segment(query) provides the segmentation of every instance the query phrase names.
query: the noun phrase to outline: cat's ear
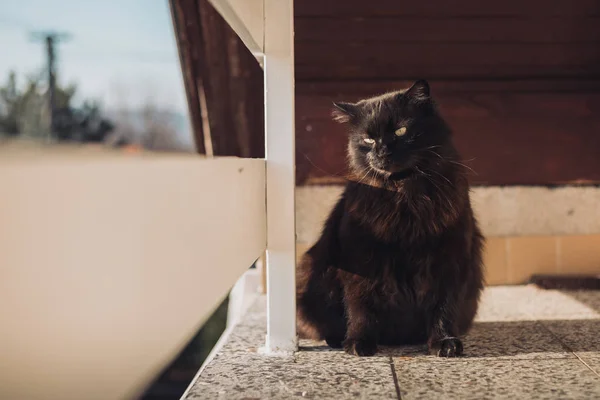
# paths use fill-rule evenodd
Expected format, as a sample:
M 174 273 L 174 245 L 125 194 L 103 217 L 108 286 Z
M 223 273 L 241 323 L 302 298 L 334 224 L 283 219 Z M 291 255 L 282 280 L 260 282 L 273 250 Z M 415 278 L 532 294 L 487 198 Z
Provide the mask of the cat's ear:
M 334 102 L 333 105 L 334 107 L 332 111 L 332 116 L 335 121 L 341 123 L 346 123 L 357 118 L 359 111 L 358 107 L 356 104 L 344 102 Z
M 405 94 L 411 98 L 415 100 L 426 100 L 430 98 L 430 88 L 428 82 L 425 80 L 417 80 L 410 88 L 406 90 Z

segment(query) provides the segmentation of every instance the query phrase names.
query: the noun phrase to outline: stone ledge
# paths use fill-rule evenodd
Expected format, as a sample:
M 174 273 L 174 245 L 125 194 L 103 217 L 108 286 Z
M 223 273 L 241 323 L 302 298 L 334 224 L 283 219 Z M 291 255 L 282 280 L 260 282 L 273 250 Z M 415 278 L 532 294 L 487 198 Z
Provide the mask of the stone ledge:
M 529 236 L 562 235 L 587 235 L 600 233 L 600 187 L 592 186 L 568 186 L 555 188 L 518 186 L 498 187 L 474 187 L 470 193 L 474 209 L 485 236 Z M 341 186 L 303 186 L 296 188 L 296 202 L 297 240 L 301 243 L 312 243 L 318 238 L 323 222 L 343 190 Z

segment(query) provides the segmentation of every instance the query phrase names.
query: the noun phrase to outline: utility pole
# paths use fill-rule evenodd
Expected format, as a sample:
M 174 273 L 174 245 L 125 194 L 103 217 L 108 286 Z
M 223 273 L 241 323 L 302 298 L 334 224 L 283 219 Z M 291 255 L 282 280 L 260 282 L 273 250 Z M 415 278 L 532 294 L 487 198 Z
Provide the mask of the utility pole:
M 55 123 L 56 101 L 55 95 L 56 85 L 56 58 L 55 47 L 58 42 L 66 40 L 70 38 L 70 34 L 46 31 L 47 32 L 35 32 L 30 35 L 35 40 L 40 40 L 44 42 L 46 47 L 47 68 L 48 78 L 48 107 L 50 119 L 50 137 L 54 139 L 55 133 Z

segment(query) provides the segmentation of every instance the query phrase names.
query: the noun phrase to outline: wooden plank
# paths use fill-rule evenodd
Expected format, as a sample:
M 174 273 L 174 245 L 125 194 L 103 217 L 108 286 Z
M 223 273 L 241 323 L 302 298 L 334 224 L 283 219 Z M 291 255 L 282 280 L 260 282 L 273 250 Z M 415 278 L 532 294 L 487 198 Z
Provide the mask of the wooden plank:
M 420 65 L 403 65 L 400 74 L 398 64 L 390 63 L 367 62 L 357 61 L 342 65 L 338 64 L 313 63 L 296 65 L 296 76 L 299 81 L 316 81 L 343 80 L 353 81 L 358 80 L 396 80 L 400 79 L 413 80 L 419 79 L 438 80 L 455 80 L 460 81 L 471 80 L 534 80 L 541 79 L 546 80 L 555 79 L 559 80 L 579 78 L 587 80 L 593 80 L 599 78 L 598 66 L 594 64 L 564 65 L 549 65 L 531 64 L 513 65 L 491 64 L 463 65 L 424 64 Z
M 580 181 L 591 182 L 600 182 L 600 159 L 598 155 L 600 151 L 600 120 L 596 118 L 585 119 L 557 117 L 558 118 L 479 118 L 449 119 L 456 133 L 456 142 L 464 158 L 468 160 L 473 159 L 471 166 L 479 174 L 470 178 L 474 184 L 504 184 L 508 185 L 523 184 L 550 184 L 573 183 Z
M 263 82 L 262 71 L 254 56 L 248 51 L 238 36 L 216 10 L 205 0 L 198 0 L 199 26 L 202 34 L 196 39 L 202 51 L 201 56 L 197 63 L 204 85 L 212 143 L 215 155 L 227 156 L 264 157 Z
M 265 161 L 249 159 L 202 159 L 192 156 L 155 156 L 131 157 L 101 152 L 92 154 L 78 150 L 17 151 L 13 147 L 0 158 L 1 197 L 0 258 L 3 278 L 0 282 L 0 313 L 3 317 L 0 339 L 2 343 L 0 399 L 113 399 L 138 398 L 144 388 L 182 349 L 238 279 L 265 249 Z
M 210 140 L 214 154 L 225 156 L 264 157 L 264 126 L 263 113 L 262 70 L 254 57 L 231 28 L 206 0 L 171 0 L 175 29 L 178 39 L 187 97 L 197 145 L 200 152 L 205 153 L 204 144 L 206 139 Z M 201 114 L 201 95 L 206 103 L 207 115 L 204 121 Z M 209 126 L 210 137 L 204 138 L 203 121 Z
M 600 77 L 600 56 L 597 45 L 592 43 L 566 44 L 515 44 L 451 43 L 447 44 L 431 43 L 338 43 L 333 51 L 330 43 L 298 42 L 296 46 L 297 63 L 296 65 L 298 80 L 349 79 L 363 80 L 372 79 L 424 78 L 431 79 L 447 79 L 535 78 Z
M 490 116 L 507 117 L 552 117 L 558 115 L 567 115 L 571 117 L 594 117 L 600 114 L 600 91 L 595 93 L 588 93 L 584 95 L 577 93 L 522 93 L 518 92 L 482 93 L 440 93 L 436 91 L 434 95 L 444 116 L 460 118 L 465 117 L 486 117 Z M 298 95 L 296 99 L 296 115 L 298 121 L 324 119 L 331 120 L 332 101 L 358 101 L 361 97 L 338 95 L 340 96 L 318 96 Z
M 546 43 L 528 44 L 518 43 L 514 44 L 496 43 L 449 43 L 445 44 L 431 43 L 339 43 L 333 52 L 329 43 L 317 42 L 299 42 L 295 44 L 299 66 L 311 62 L 322 67 L 326 66 L 363 65 L 367 67 L 375 65 L 395 67 L 398 75 L 398 67 L 432 65 L 442 69 L 448 66 L 488 66 L 492 65 L 511 66 L 536 66 L 542 69 L 547 66 L 591 66 L 600 72 L 600 53 L 596 43 L 580 43 L 568 44 Z
M 494 80 L 429 80 L 430 84 L 434 90 L 435 95 L 446 94 L 453 94 L 502 93 L 510 92 L 525 93 L 582 93 L 586 94 L 600 92 L 600 78 L 592 79 L 584 79 L 578 78 L 576 79 Z M 349 81 L 337 80 L 315 81 L 298 81 L 296 85 L 296 94 L 300 96 L 326 96 L 327 98 L 348 100 L 371 96 L 393 90 L 409 87 L 414 81 L 406 79 L 396 79 L 394 80 L 373 80 L 365 81 L 357 80 Z
M 201 46 L 202 53 L 198 63 L 202 80 L 204 84 L 204 89 L 214 155 L 227 156 L 240 155 L 239 144 L 235 135 L 234 123 L 230 109 L 231 95 L 229 88 L 230 80 L 228 68 L 228 47 L 223 45 L 230 40 L 239 40 L 236 35 L 220 15 L 207 0 L 198 0 L 198 18 L 201 35 L 197 41 Z
M 296 17 L 313 16 L 342 16 L 363 17 L 380 16 L 385 17 L 402 15 L 407 16 L 434 16 L 438 17 L 455 16 L 504 16 L 508 17 L 519 16 L 575 16 L 580 15 L 600 16 L 600 2 L 596 0 L 551 1 L 541 0 L 507 0 L 500 2 L 491 2 L 476 0 L 463 0 L 459 2 L 451 2 L 443 0 L 428 1 L 424 2 L 401 0 L 378 0 L 376 4 L 362 0 L 345 0 L 343 4 L 336 0 L 304 0 L 296 3 L 295 12 Z
M 480 42 L 505 43 L 596 43 L 600 41 L 600 17 L 516 17 L 512 18 L 500 17 L 482 17 L 478 18 L 466 17 L 432 18 L 426 16 L 418 17 L 409 17 L 398 16 L 394 17 L 367 18 L 363 17 L 296 18 L 295 42 L 318 42 L 338 45 L 348 43 L 385 43 L 390 46 L 394 43 L 412 42 L 459 43 L 476 43 Z
M 196 149 L 199 154 L 206 154 L 205 143 L 205 134 L 204 134 L 199 95 L 202 90 L 202 83 L 199 79 L 198 58 L 199 53 L 197 39 L 199 35 L 199 25 L 197 19 L 198 15 L 195 3 L 182 0 L 169 0 L 170 8 L 178 50 L 186 94 L 187 101 Z

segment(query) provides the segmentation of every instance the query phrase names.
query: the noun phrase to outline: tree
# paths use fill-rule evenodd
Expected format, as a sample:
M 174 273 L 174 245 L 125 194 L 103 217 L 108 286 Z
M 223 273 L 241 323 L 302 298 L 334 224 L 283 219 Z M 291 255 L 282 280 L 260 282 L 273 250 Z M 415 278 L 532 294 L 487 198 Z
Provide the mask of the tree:
M 31 106 L 38 108 L 41 101 L 39 90 L 39 80 L 32 76 L 29 77 L 25 90 L 19 90 L 18 82 L 15 72 L 11 71 L 5 85 L 0 88 L 0 132 L 12 136 L 14 136 L 22 132 L 24 123 L 26 125 L 29 121 L 23 120 L 31 116 Z M 39 109 L 32 113 L 39 116 Z
M 175 112 L 157 107 L 151 99 L 148 99 L 141 108 L 127 108 L 125 104 L 112 112 L 111 116 L 115 122 L 115 129 L 110 140 L 119 141 L 124 141 L 130 144 L 134 144 L 148 150 L 156 151 L 189 152 L 193 151 L 193 147 L 185 142 L 185 139 L 177 127 L 180 122 L 181 116 Z
M 147 102 L 142 111 L 143 126 L 142 143 L 145 148 L 153 150 L 166 151 L 181 150 L 182 146 L 179 140 L 176 129 L 173 127 L 167 111 L 160 110 L 151 102 Z
M 50 118 L 47 99 L 47 89 L 40 84 L 41 76 L 29 76 L 25 90 L 20 91 L 15 73 L 11 71 L 7 83 L 0 90 L 0 132 L 12 136 L 44 137 L 50 133 Z M 80 109 L 72 107 L 71 102 L 77 90 L 76 86 L 72 84 L 65 87 L 58 85 L 55 89 L 55 96 L 56 108 L 54 116 L 54 133 L 59 140 L 66 140 L 82 142 L 102 142 L 113 129 L 113 124 L 101 116 L 100 107 L 97 102 L 86 100 Z
M 19 107 L 19 101 L 20 99 L 17 90 L 17 85 L 16 74 L 11 71 L 6 84 L 2 87 L 0 87 L 0 133 L 4 133 L 10 135 L 14 135 L 18 133 L 18 127 L 17 118 Z

